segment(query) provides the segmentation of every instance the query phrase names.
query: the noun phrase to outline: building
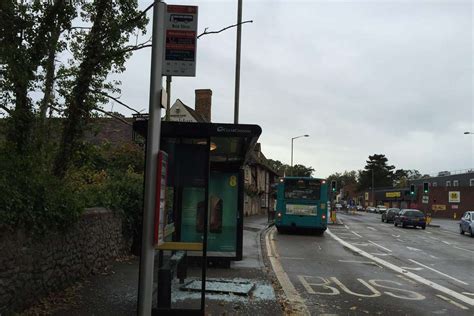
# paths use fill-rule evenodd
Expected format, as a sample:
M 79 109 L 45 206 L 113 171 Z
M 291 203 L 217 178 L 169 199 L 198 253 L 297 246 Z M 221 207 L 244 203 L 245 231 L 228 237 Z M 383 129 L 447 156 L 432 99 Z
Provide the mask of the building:
M 363 206 L 374 206 L 382 204 L 388 207 L 411 208 L 419 209 L 433 217 L 458 219 L 467 211 L 474 210 L 474 169 L 464 170 L 465 171 L 451 172 L 443 171 L 432 177 L 426 177 L 419 179 L 409 181 L 409 186 L 402 188 L 378 188 L 374 190 L 373 195 L 371 190 L 365 190 L 359 198 Z M 424 183 L 428 183 L 428 188 L 427 192 L 424 191 Z M 414 193 L 411 192 L 411 185 L 414 185 Z
M 257 143 L 250 155 L 249 161 L 247 163 L 244 167 L 244 213 L 246 216 L 260 214 L 268 214 L 274 210 L 275 204 L 275 200 L 272 193 L 272 187 L 278 180 L 279 174 L 269 166 L 266 158 L 261 150 L 261 144 Z

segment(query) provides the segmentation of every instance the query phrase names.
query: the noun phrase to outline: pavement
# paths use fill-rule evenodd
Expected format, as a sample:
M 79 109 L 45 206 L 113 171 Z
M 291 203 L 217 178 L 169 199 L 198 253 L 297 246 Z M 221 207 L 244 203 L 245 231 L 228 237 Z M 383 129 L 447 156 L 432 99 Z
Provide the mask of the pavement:
M 271 272 L 266 268 L 261 249 L 261 235 L 268 228 L 267 215 L 244 217 L 243 252 L 243 260 L 231 263 L 231 268 L 209 267 L 207 271 L 208 280 L 216 280 L 237 283 L 247 282 L 253 285 L 249 295 L 206 293 L 206 315 L 283 315 L 278 296 L 272 286 Z M 120 259 L 100 274 L 92 276 L 59 293 L 54 293 L 37 305 L 22 313 L 26 315 L 47 314 L 60 316 L 65 315 L 136 315 L 139 265 L 139 260 L 136 256 Z M 172 307 L 199 308 L 200 293 L 182 290 L 179 282 L 175 280 L 172 286 Z M 189 267 L 186 283 L 193 280 L 200 280 L 201 269 L 197 267 Z

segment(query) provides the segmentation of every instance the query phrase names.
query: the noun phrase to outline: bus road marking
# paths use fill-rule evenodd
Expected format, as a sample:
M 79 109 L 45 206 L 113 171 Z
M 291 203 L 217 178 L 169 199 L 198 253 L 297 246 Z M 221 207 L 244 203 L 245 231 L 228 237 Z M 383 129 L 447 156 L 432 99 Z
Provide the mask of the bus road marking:
M 474 296 L 474 293 L 466 292 L 462 292 L 462 294 L 472 296 Z
M 407 278 L 400 274 L 397 274 L 398 277 L 408 282 L 409 283 L 416 285 L 417 283 L 414 281 L 408 278 Z
M 421 266 L 437 273 L 444 276 L 449 278 L 455 281 L 464 285 L 469 285 L 469 284 L 455 278 L 442 272 L 430 267 L 416 261 L 412 259 L 409 259 L 409 261 L 410 261 Z
M 362 238 L 362 236 L 356 232 L 352 231 L 351 231 L 353 234 L 361 238 Z
M 305 289 L 309 294 L 329 296 L 344 294 L 346 294 L 364 298 L 376 298 L 381 296 L 384 294 L 393 297 L 406 300 L 425 300 L 426 296 L 414 291 L 403 289 L 404 284 L 390 280 L 372 279 L 367 282 L 360 278 L 355 279 L 365 287 L 365 293 L 359 293 L 352 290 L 336 277 L 325 278 L 320 276 L 297 275 L 297 277 Z M 353 286 L 355 284 L 349 283 Z
M 302 315 L 310 315 L 310 313 L 302 298 L 297 291 L 284 270 L 283 267 L 278 259 L 278 253 L 276 247 L 274 243 L 274 238 L 275 228 L 273 228 L 266 234 L 265 238 L 267 251 L 267 254 L 274 272 L 290 304 L 294 307 L 296 312 Z
M 389 252 L 393 252 L 391 250 L 387 248 L 376 243 L 369 240 L 368 239 L 369 243 L 370 243 L 376 246 Z
M 474 306 L 474 298 L 469 297 L 446 287 L 436 283 L 416 274 L 407 270 L 403 269 L 396 265 L 387 261 L 370 254 L 343 240 L 334 234 L 333 234 L 329 228 L 326 233 L 342 245 L 370 260 L 372 260 L 387 268 L 392 270 L 399 274 L 403 274 L 404 276 L 412 279 L 417 282 L 430 287 L 440 292 L 450 296 L 471 306 Z
M 369 226 L 366 228 L 373 230 L 374 231 L 378 231 L 374 228 Z
M 470 309 L 466 307 L 461 304 L 454 301 L 450 299 L 439 294 L 435 295 L 445 301 L 450 303 L 460 308 L 461 309 L 466 310 Z

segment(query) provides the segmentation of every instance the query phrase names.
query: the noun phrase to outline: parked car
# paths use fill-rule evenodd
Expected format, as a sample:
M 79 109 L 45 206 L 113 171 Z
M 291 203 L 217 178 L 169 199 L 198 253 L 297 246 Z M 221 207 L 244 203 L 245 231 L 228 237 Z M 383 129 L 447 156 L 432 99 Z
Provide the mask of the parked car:
M 382 213 L 382 214 L 381 218 L 382 222 L 388 222 L 386 223 L 393 222 L 395 217 L 400 211 L 400 209 L 398 208 L 388 208 L 386 212 Z
M 341 211 L 342 208 L 342 204 L 337 203 L 336 205 L 335 203 L 335 207 L 337 211 Z
M 387 210 L 387 208 L 383 205 L 378 205 L 376 208 L 376 213 L 382 214 L 386 212 Z
M 357 211 L 364 211 L 364 210 L 363 206 L 359 205 L 357 205 L 356 208 Z
M 376 212 L 376 208 L 371 206 L 370 206 L 366 208 L 366 211 L 370 213 L 375 213 Z
M 396 226 L 400 225 L 403 227 L 410 226 L 414 226 L 415 228 L 419 226 L 423 229 L 427 228 L 426 227 L 426 218 L 424 214 L 424 213 L 419 210 L 413 209 L 402 209 L 394 218 L 394 226 Z
M 471 237 L 474 237 L 474 211 L 467 211 L 469 212 L 465 212 L 459 223 L 460 230 L 460 234 L 464 234 L 465 232 L 469 233 Z

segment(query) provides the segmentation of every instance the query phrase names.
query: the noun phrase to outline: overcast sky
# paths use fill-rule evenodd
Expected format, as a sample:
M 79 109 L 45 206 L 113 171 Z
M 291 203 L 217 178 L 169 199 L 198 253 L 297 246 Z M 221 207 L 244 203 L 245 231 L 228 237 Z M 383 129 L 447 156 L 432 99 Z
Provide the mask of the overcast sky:
M 474 135 L 463 135 L 464 131 L 474 131 L 473 78 L 473 6 L 471 1 L 423 1 L 419 0 L 371 1 L 268 1 L 244 0 L 243 20 L 254 20 L 252 24 L 243 24 L 241 76 L 240 122 L 260 125 L 263 130 L 260 140 L 265 156 L 290 164 L 291 137 L 308 133 L 311 137 L 294 140 L 294 162 L 312 166 L 316 171 L 314 176 L 325 177 L 334 172 L 362 169 L 369 155 L 376 153 L 383 154 L 398 168 L 417 169 L 424 173 L 470 168 L 474 168 Z M 172 104 L 177 97 L 189 106 L 194 107 L 194 90 L 208 88 L 213 90 L 212 118 L 213 122 L 233 122 L 236 29 L 232 29 L 220 34 L 205 36 L 198 40 L 196 78 L 174 77 L 172 87 Z M 150 50 L 143 50 L 135 53 L 127 64 L 127 71 L 119 76 L 123 83 L 121 100 L 146 113 L 148 109 Z M 193 4 L 199 6 L 199 30 L 216 30 L 236 22 L 237 1 L 195 1 L 179 0 L 168 4 Z M 113 110 L 129 114 L 115 103 Z M 140 6 L 144 8 L 152 2 L 140 0 Z

